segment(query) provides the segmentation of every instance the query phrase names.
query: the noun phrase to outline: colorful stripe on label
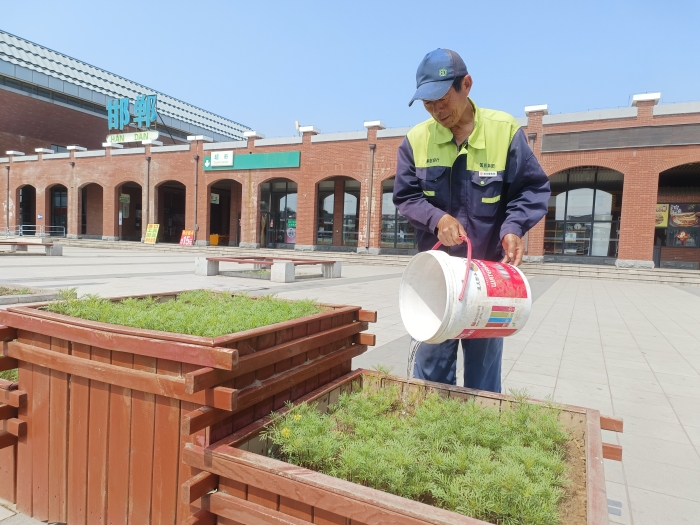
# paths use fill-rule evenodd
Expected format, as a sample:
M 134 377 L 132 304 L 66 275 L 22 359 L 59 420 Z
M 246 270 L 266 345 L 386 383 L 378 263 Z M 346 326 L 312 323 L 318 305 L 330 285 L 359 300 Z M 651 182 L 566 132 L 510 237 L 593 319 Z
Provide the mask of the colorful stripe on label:
M 482 197 L 481 202 L 482 200 L 482 203 L 492 204 L 500 201 L 501 196 L 499 194 L 498 196 L 489 198 L 487 197 Z
M 435 196 L 435 191 L 425 191 L 424 189 L 423 193 L 425 196 L 429 196 L 430 197 Z

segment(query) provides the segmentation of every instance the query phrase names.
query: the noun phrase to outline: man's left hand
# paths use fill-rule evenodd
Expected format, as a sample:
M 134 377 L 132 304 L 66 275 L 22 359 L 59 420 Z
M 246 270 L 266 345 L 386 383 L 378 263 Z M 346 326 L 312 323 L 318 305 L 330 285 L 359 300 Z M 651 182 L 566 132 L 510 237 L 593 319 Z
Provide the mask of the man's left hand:
M 524 253 L 524 246 L 521 238 L 514 234 L 510 233 L 505 235 L 502 240 L 502 245 L 505 255 L 501 262 L 504 263 L 508 263 L 514 266 L 518 266 L 521 264 Z

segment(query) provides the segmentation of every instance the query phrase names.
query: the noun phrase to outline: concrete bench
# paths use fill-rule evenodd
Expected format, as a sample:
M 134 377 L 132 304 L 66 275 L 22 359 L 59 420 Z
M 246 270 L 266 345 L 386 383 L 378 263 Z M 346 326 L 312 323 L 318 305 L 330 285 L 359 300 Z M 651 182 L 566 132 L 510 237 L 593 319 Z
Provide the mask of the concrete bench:
M 306 265 L 321 265 L 323 278 L 341 278 L 342 265 L 341 261 L 267 257 L 263 258 L 238 257 L 236 258 L 214 257 L 207 258 L 203 257 L 197 257 L 195 263 L 195 275 L 208 276 L 218 275 L 220 273 L 219 266 L 220 262 L 230 262 L 240 264 L 252 264 L 256 270 L 265 267 L 269 267 L 271 271 L 270 281 L 275 282 L 284 282 L 282 283 L 294 282 L 295 278 L 295 267 Z
M 46 256 L 62 256 L 62 244 L 46 243 L 39 244 L 39 243 L 16 241 L 0 241 L 0 246 L 10 246 L 10 253 L 21 252 L 28 252 L 29 246 L 36 246 L 43 247 Z

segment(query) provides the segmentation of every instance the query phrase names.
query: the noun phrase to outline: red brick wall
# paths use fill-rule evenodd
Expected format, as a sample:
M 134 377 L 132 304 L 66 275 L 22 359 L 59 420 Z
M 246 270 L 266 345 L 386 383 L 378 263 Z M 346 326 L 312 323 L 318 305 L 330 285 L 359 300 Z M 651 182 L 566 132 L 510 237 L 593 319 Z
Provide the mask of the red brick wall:
M 247 148 L 235 150 L 237 154 L 301 150 L 301 167 L 261 170 L 204 172 L 202 159 L 209 154 L 200 143 L 193 143 L 190 152 L 151 153 L 148 146 L 145 154 L 47 160 L 11 164 L 11 196 L 21 184 L 32 183 L 37 189 L 37 213 L 43 213 L 45 223 L 48 216 L 45 200 L 46 190 L 51 184 L 62 183 L 69 188 L 69 224 L 73 234 L 78 225 L 78 189 L 88 183 L 100 184 L 103 192 L 102 236 L 117 236 L 118 187 L 128 180 L 142 185 L 145 211 L 147 156 L 151 156 L 149 203 L 151 222 L 159 213 L 156 187 L 165 180 L 176 180 L 186 185 L 186 229 L 194 227 L 194 182 L 195 164 L 198 171 L 197 219 L 200 227 L 196 239 L 207 240 L 209 199 L 207 188 L 217 180 L 226 179 L 235 181 L 231 207 L 231 240 L 234 241 L 238 209 L 241 213 L 241 242 L 259 243 L 260 220 L 259 207 L 259 184 L 272 179 L 284 178 L 298 183 L 297 245 L 312 245 L 316 243 L 317 221 L 317 182 L 336 177 L 348 177 L 361 182 L 359 246 L 378 247 L 380 238 L 382 181 L 395 175 L 397 148 L 403 137 L 376 139 L 376 129 L 370 129 L 366 140 L 311 143 L 311 134 L 304 135 L 302 144 L 255 147 L 251 138 Z M 625 177 L 623 195 L 619 258 L 651 261 L 653 250 L 655 207 L 657 200 L 658 174 L 675 166 L 700 161 L 700 146 L 683 146 L 553 153 L 541 154 L 542 135 L 547 133 L 644 125 L 663 125 L 700 121 L 700 115 L 652 117 L 652 105 L 640 104 L 638 119 L 542 125 L 542 114 L 531 114 L 525 133 L 535 133 L 534 150 L 548 175 L 577 166 L 603 166 L 620 171 Z M 367 212 L 369 203 L 370 144 L 376 144 L 370 237 L 366 237 Z M 544 228 L 541 222 L 529 233 L 529 255 L 542 255 Z M 342 230 L 342 221 L 339 217 L 335 229 Z M 100 122 L 100 141 L 104 131 L 104 122 Z M 4 214 L 0 219 L 0 227 L 4 226 Z M 342 214 L 341 202 L 336 207 Z
M 103 222 L 103 187 L 97 184 L 89 184 L 86 188 L 86 235 L 97 235 L 102 236 Z

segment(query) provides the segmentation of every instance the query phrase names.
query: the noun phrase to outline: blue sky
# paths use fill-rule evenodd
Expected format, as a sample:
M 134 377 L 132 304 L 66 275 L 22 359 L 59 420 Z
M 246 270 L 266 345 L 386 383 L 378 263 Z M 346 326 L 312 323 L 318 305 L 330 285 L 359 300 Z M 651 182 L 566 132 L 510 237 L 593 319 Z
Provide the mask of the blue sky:
M 633 94 L 660 91 L 663 103 L 700 100 L 700 40 L 697 26 L 700 15 L 699 1 L 541 1 L 501 2 L 441 1 L 273 1 L 125 2 L 0 0 L 0 25 L 2 29 L 249 126 L 270 137 L 295 135 L 294 121 L 319 127 L 322 132 L 360 130 L 364 121 L 380 119 L 389 127 L 409 126 L 427 118 L 421 104 L 407 105 L 415 89 L 415 70 L 423 55 L 437 46 L 459 51 L 475 81 L 472 95 L 477 104 L 523 116 L 523 106 L 548 103 L 550 114 L 629 106 Z

